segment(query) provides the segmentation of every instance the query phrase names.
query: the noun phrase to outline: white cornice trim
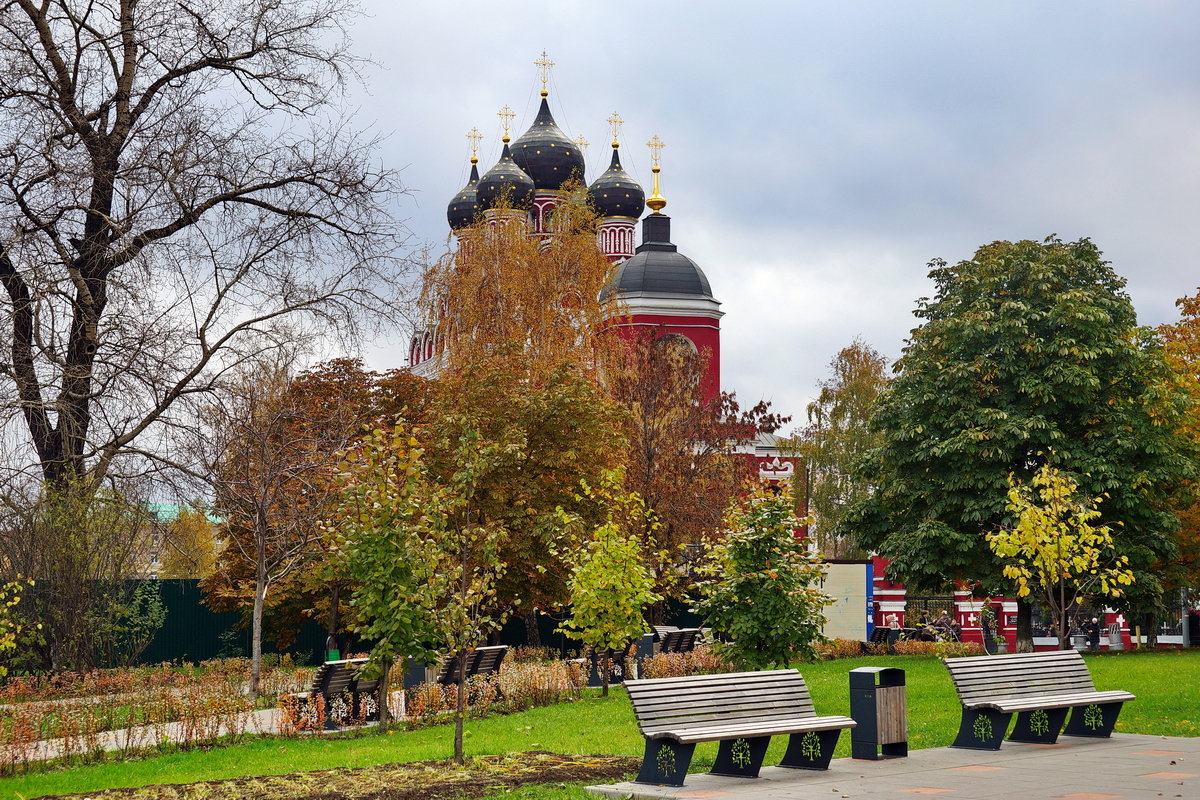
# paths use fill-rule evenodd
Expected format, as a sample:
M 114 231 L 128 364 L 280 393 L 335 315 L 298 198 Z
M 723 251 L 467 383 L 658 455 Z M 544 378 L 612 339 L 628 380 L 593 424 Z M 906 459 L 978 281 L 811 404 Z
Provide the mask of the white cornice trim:
M 718 319 L 726 313 L 719 310 L 720 302 L 710 298 L 700 298 L 695 296 L 637 292 L 620 292 L 618 296 L 625 309 L 624 317 L 639 314 L 650 314 L 668 316 L 702 316 Z

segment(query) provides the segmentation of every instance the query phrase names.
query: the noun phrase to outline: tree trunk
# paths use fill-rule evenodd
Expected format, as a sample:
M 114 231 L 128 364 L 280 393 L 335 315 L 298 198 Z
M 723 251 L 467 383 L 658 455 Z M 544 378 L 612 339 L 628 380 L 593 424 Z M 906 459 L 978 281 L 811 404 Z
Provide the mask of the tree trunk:
M 606 649 L 601 661 L 602 677 L 602 697 L 609 697 L 609 677 L 611 666 L 611 649 Z
M 531 647 L 541 647 L 541 642 L 539 624 L 539 613 L 535 610 L 527 613 L 522 616 L 526 633 L 527 644 Z
M 454 750 L 454 759 L 457 764 L 465 764 L 463 745 L 463 732 L 466 703 L 466 695 L 465 688 L 467 661 L 470 651 L 461 651 L 456 654 L 458 661 L 457 691 L 455 719 Z
M 390 690 L 389 680 L 392 663 L 391 659 L 386 659 L 381 664 L 381 672 L 378 689 L 379 728 L 385 732 L 390 728 L 391 715 L 387 701 L 389 696 Z
M 330 611 L 328 621 L 328 635 L 336 637 L 339 618 L 340 588 L 336 582 L 330 586 Z
M 1016 653 L 1028 653 L 1034 651 L 1032 631 L 1032 605 L 1025 600 L 1017 599 Z
M 1070 622 L 1065 599 L 1065 583 L 1060 577 L 1059 587 L 1058 626 L 1059 650 L 1072 650 L 1070 638 Z
M 666 600 L 662 599 L 652 604 L 648 607 L 647 614 L 649 625 L 665 625 Z
M 1158 640 L 1158 632 L 1157 615 L 1152 613 L 1148 613 L 1145 618 L 1146 631 L 1145 633 L 1147 649 L 1153 649 L 1157 648 Z
M 262 635 L 266 588 L 266 569 L 265 536 L 259 534 L 256 546 L 256 578 L 252 618 L 252 631 L 251 656 L 252 660 L 249 693 L 252 698 L 257 698 L 259 694 L 262 660 Z

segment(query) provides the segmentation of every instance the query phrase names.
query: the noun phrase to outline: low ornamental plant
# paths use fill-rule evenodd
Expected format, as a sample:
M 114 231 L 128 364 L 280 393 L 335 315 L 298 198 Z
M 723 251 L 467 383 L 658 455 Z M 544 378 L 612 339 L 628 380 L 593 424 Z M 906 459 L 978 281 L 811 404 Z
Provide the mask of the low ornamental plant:
M 19 687 L 5 686 L 12 696 L 36 699 L 5 703 L 0 710 L 0 774 L 25 769 L 30 763 L 52 757 L 75 761 L 112 757 L 120 759 L 163 743 L 162 723 L 177 723 L 171 734 L 172 745 L 186 749 L 220 740 L 236 741 L 246 734 L 256 703 L 244 693 L 249 667 L 248 659 L 238 659 L 195 668 L 161 667 L 132 669 L 127 674 L 116 670 L 18 678 Z M 294 668 L 289 660 L 281 660 L 280 665 L 265 671 L 266 683 L 279 693 L 300 691 L 311 681 L 312 670 Z
M 935 642 L 915 640 L 906 640 L 895 643 L 895 653 L 899 655 L 924 655 L 945 658 L 986 654 L 982 643 L 971 641 L 963 641 Z
M 511 713 L 580 699 L 588 675 L 574 664 L 560 660 L 534 663 L 506 663 L 499 674 L 474 676 L 467 681 L 465 694 L 468 717 L 477 718 L 493 713 Z M 422 683 L 406 693 L 406 721 L 412 728 L 443 721 L 456 709 L 457 691 L 454 685 L 444 686 L 434 683 Z
M 690 652 L 682 653 L 660 653 L 642 661 L 640 669 L 639 677 L 649 679 L 676 677 L 685 677 L 694 675 L 723 673 L 733 671 L 733 667 L 718 656 L 710 646 L 701 646 Z

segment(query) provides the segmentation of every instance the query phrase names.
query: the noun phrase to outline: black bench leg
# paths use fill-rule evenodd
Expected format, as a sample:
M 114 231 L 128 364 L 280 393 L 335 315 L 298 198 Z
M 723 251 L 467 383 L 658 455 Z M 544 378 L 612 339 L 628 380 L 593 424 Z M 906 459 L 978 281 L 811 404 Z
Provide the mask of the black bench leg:
M 1069 708 L 1059 709 L 1039 709 L 1018 713 L 1013 729 L 1007 740 L 1011 741 L 1051 744 L 1055 743 L 1066 719 Z
M 695 744 L 682 744 L 673 740 L 663 739 L 655 740 L 647 739 L 642 767 L 636 779 L 638 783 L 657 785 L 682 786 L 693 756 Z
M 719 745 L 718 753 L 710 774 L 752 778 L 758 777 L 770 740 L 770 736 L 722 740 Z
M 951 747 L 970 749 L 999 750 L 1012 715 L 1011 713 L 1002 713 L 991 709 L 969 710 L 964 709 L 958 735 Z
M 828 769 L 842 729 L 811 731 L 790 735 L 788 746 L 779 766 L 787 768 L 822 770 Z
M 1117 720 L 1123 703 L 1116 703 L 1096 704 L 1074 707 L 1066 726 L 1062 731 L 1063 735 L 1089 737 L 1106 738 L 1110 736 Z

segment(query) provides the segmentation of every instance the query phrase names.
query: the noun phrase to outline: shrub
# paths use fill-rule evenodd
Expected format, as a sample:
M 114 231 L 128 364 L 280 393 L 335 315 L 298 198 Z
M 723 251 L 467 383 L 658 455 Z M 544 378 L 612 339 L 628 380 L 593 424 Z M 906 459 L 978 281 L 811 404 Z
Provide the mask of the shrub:
M 985 654 L 985 650 L 981 643 L 969 641 L 965 642 L 934 642 L 914 640 L 906 640 L 895 643 L 895 653 L 901 655 L 928 655 L 943 658 Z
M 654 678 L 683 677 L 692 675 L 722 673 L 731 671 L 733 667 L 719 657 L 711 647 L 701 646 L 690 652 L 684 653 L 660 653 L 643 661 L 640 670 L 640 677 L 649 679 Z
M 824 660 L 829 660 L 858 657 L 864 654 L 863 643 L 858 641 L 835 638 L 820 644 L 817 647 L 819 657 Z

